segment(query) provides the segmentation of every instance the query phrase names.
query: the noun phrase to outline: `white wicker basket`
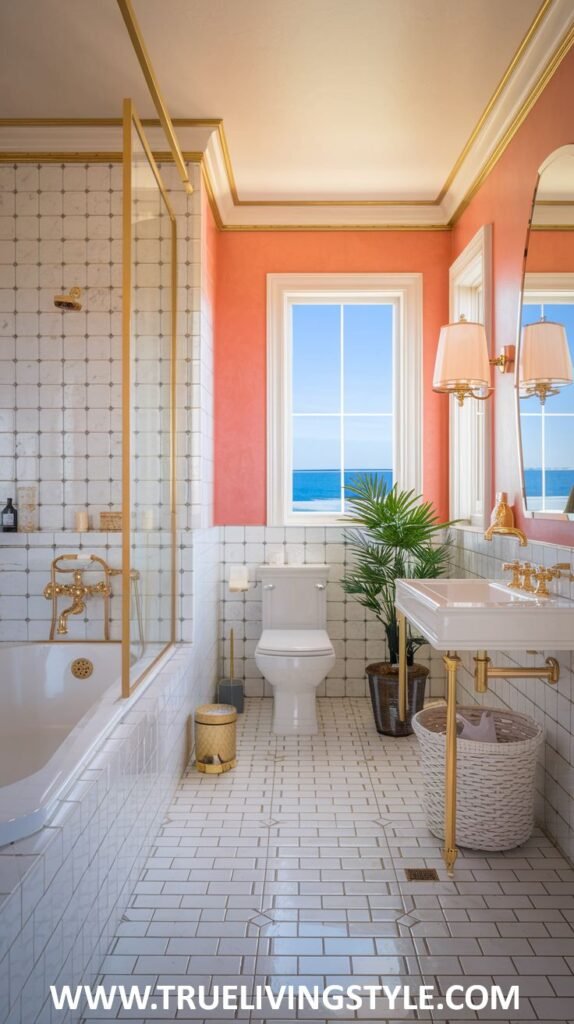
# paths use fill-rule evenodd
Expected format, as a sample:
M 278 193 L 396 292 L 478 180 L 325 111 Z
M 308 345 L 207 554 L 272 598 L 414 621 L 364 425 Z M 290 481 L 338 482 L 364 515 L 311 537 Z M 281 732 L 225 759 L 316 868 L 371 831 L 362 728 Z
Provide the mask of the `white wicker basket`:
M 495 851 L 510 849 L 524 843 L 532 832 L 534 821 L 534 791 L 537 751 L 543 740 L 543 729 L 530 717 L 509 711 L 492 708 L 498 742 L 494 744 L 457 739 L 457 844 L 470 848 Z M 420 744 L 424 777 L 426 818 L 429 829 L 437 837 L 444 838 L 444 793 L 446 704 L 429 706 L 413 717 L 412 724 Z M 476 705 L 457 709 L 472 722 L 477 722 L 485 708 Z

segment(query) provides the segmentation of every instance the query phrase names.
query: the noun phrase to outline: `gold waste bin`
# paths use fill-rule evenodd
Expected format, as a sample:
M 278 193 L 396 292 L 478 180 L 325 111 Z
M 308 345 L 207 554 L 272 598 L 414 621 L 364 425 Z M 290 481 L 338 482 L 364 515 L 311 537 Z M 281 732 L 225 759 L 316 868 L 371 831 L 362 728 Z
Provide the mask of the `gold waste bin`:
M 236 733 L 237 711 L 232 705 L 218 704 L 206 704 L 197 708 L 195 714 L 195 739 L 196 767 L 200 772 L 218 774 L 228 771 L 236 766 Z

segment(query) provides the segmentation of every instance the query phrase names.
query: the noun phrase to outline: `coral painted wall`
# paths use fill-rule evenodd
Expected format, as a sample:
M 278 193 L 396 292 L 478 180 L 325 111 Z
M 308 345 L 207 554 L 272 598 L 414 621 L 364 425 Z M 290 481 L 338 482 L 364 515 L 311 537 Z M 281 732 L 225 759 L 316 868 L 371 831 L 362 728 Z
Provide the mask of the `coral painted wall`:
M 432 392 L 432 376 L 439 328 L 448 318 L 448 271 L 451 243 L 450 232 L 274 231 L 266 232 L 222 232 L 217 239 L 215 386 L 215 522 L 219 524 L 266 524 L 266 277 L 267 273 L 326 272 L 419 272 L 423 274 L 423 324 L 424 422 L 423 467 L 425 496 L 434 502 L 442 516 L 448 515 L 448 401 Z
M 571 49 L 501 158 L 476 194 L 453 230 L 453 260 L 459 254 L 478 229 L 485 223 L 493 223 L 494 309 L 494 349 L 516 341 L 526 231 L 539 167 L 550 153 L 560 146 L 574 143 L 574 116 L 572 106 L 574 91 L 574 50 Z M 574 523 L 526 519 L 522 516 L 515 421 L 515 397 L 512 374 L 503 377 L 496 375 L 494 449 L 495 488 L 508 491 L 514 498 L 518 523 L 531 538 L 572 545 L 574 541 Z

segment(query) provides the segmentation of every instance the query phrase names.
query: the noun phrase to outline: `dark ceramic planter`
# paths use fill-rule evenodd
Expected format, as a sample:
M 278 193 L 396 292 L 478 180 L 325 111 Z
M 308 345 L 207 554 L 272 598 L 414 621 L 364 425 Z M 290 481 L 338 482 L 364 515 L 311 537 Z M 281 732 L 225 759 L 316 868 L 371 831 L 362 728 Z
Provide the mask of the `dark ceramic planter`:
M 423 709 L 426 683 L 429 672 L 428 668 L 416 663 L 408 668 L 408 703 L 406 720 L 402 723 L 399 719 L 398 696 L 399 698 L 398 666 L 394 666 L 387 662 L 369 664 L 366 669 L 376 727 L 380 734 L 398 737 L 413 734 L 411 720 L 414 714 Z

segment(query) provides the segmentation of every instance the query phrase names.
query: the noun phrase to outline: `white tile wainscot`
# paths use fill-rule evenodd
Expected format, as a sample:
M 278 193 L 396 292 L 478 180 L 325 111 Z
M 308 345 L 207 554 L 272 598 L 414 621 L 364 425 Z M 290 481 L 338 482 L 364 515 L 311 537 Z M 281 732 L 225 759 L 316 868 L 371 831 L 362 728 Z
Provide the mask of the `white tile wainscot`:
M 459 675 L 458 702 L 464 704 L 479 702 L 488 706 L 504 707 L 529 715 L 543 726 L 545 735 L 537 779 L 537 819 L 570 859 L 574 861 L 574 665 L 572 652 L 541 651 L 535 652 L 515 652 L 511 655 L 493 654 L 493 660 L 496 665 L 515 664 L 529 666 L 543 664 L 546 657 L 555 656 L 561 664 L 561 676 L 557 687 L 536 679 L 491 680 L 488 693 L 481 695 L 474 692 L 472 655 L 462 654 L 463 668 Z M 485 542 L 481 531 L 457 528 L 453 533 L 454 551 L 452 576 L 458 577 L 509 578 L 502 568 L 503 563 L 515 559 L 548 566 L 558 562 L 574 563 L 574 549 L 541 542 L 530 542 L 526 548 L 519 548 L 515 539 L 496 536 L 492 542 Z M 565 579 L 551 582 L 552 590 L 574 599 L 574 585 Z
M 327 563 L 331 568 L 327 591 L 327 631 L 333 643 L 337 660 L 333 669 L 317 691 L 319 697 L 368 696 L 368 686 L 365 669 L 369 662 L 384 660 L 387 655 L 387 645 L 383 626 L 372 613 L 343 591 L 340 580 L 349 563 L 349 550 L 340 527 L 303 527 L 227 526 L 222 528 L 223 550 L 221 593 L 220 639 L 224 654 L 224 675 L 229 673 L 229 633 L 234 628 L 235 646 L 235 675 L 244 680 L 247 696 L 271 696 L 272 692 L 255 664 L 255 648 L 262 630 L 261 585 L 257 581 L 257 567 L 281 552 L 286 562 Z M 431 672 L 427 686 L 427 696 L 442 696 L 444 692 L 444 675 L 441 656 L 427 645 L 417 651 L 416 660 L 430 668 Z M 229 567 L 235 564 L 248 565 L 251 588 L 246 594 L 228 592 Z
M 49 984 L 89 984 L 119 923 L 167 807 L 178 784 L 189 754 L 189 720 L 194 708 L 212 697 L 215 660 L 215 644 L 204 644 L 197 648 L 187 645 L 180 647 L 135 701 L 71 787 L 49 826 L 27 839 L 0 848 L 0 1024 L 62 1024 L 75 1018 L 70 1013 L 52 1011 L 49 999 Z

